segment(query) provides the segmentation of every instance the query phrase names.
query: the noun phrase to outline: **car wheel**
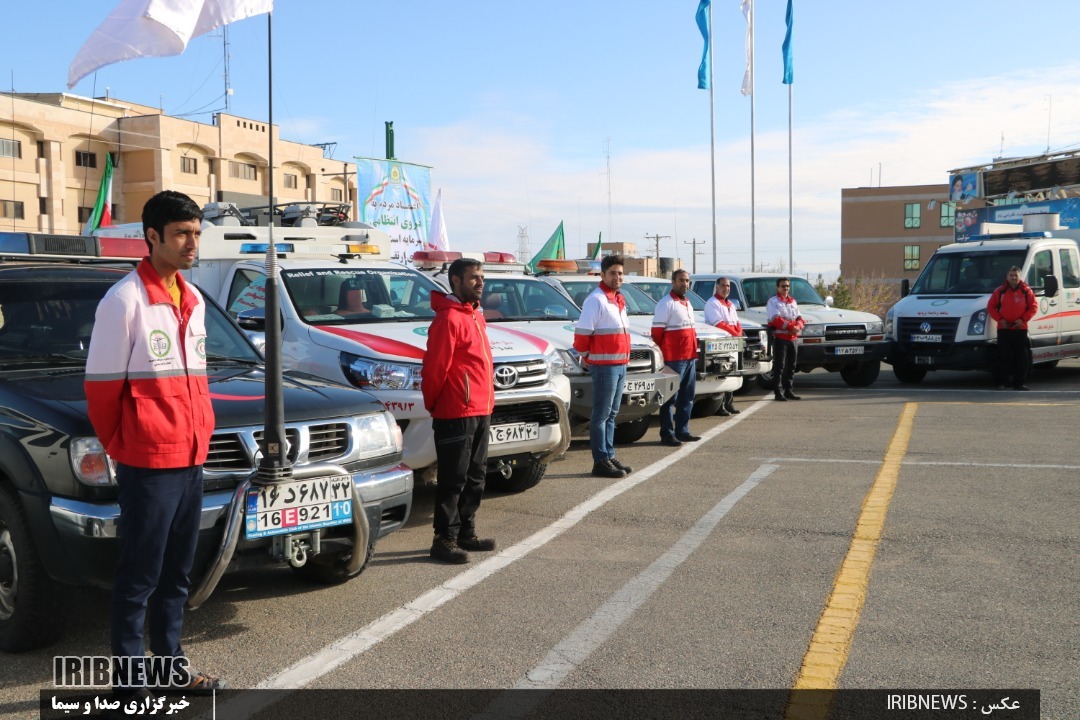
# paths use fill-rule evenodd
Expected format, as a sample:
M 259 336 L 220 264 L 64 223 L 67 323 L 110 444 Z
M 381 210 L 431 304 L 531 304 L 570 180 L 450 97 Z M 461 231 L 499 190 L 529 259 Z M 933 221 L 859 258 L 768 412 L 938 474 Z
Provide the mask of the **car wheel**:
M 771 371 L 765 373 L 764 372 L 757 375 L 757 381 L 760 387 L 766 390 L 774 390 L 776 387 L 776 377 L 775 372 Z
M 695 418 L 707 417 L 715 414 L 720 408 L 724 401 L 724 394 L 708 396 L 694 402 L 691 414 Z
M 536 486 L 542 479 L 546 471 L 547 464 L 543 463 L 532 462 L 526 465 L 515 468 L 510 477 L 505 478 L 499 473 L 488 474 L 486 481 L 486 487 L 494 491 L 510 493 L 518 493 Z
M 622 445 L 634 443 L 645 435 L 649 428 L 651 415 L 636 420 L 616 425 L 614 432 L 614 443 Z
M 850 363 L 841 367 L 840 374 L 843 380 L 851 387 L 866 387 L 872 385 L 877 378 L 880 372 L 880 361 L 873 361 L 867 362 Z
M 909 384 L 916 384 L 922 381 L 927 373 L 927 369 L 908 365 L 899 365 L 893 365 L 893 372 L 898 381 Z
M 0 485 L 0 651 L 17 652 L 45 646 L 55 641 L 61 631 L 58 586 L 47 574 L 39 559 L 31 537 L 24 512 L 13 490 Z

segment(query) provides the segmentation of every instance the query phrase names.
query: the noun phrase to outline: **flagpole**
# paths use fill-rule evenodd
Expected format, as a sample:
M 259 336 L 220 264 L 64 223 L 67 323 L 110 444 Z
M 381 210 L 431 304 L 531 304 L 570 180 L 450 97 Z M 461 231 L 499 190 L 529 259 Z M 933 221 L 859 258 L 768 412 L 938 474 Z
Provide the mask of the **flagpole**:
M 712 237 L 713 257 L 712 269 L 714 273 L 718 271 L 717 246 L 716 197 L 715 162 L 715 116 L 713 63 L 712 42 L 713 35 L 711 3 L 709 9 L 709 47 L 708 51 L 709 65 L 710 147 L 711 185 Z
M 751 108 L 751 219 L 751 271 L 756 271 L 756 191 L 755 168 L 755 109 L 756 99 L 754 69 L 754 6 L 752 2 L 749 9 L 750 41 L 750 86 Z
M 792 118 L 793 94 L 792 87 L 793 83 L 788 83 L 788 152 L 789 156 L 788 169 L 789 213 L 789 258 L 788 273 L 794 274 L 793 255 L 793 178 L 792 155 Z
M 269 241 L 266 254 L 265 313 L 265 353 L 266 365 L 263 450 L 256 475 L 256 480 L 263 483 L 274 483 L 288 480 L 292 473 L 287 451 L 284 416 L 279 295 L 279 269 L 274 234 L 273 212 L 274 208 L 274 164 L 272 54 L 272 11 L 267 13 L 268 121 L 269 130 L 268 171 L 269 196 L 268 207 L 269 228 L 268 233 Z

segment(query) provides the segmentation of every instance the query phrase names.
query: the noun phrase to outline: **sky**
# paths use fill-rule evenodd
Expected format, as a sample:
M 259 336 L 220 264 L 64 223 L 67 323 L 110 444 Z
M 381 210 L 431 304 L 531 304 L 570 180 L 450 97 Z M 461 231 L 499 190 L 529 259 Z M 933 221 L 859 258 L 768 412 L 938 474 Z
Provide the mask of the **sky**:
M 737 0 L 713 0 L 714 131 L 710 131 L 710 92 L 696 88 L 703 41 L 694 19 L 698 0 L 551 0 L 513 3 L 473 0 L 371 3 L 367 0 L 276 0 L 273 18 L 273 117 L 284 139 L 307 143 L 335 142 L 334 159 L 384 156 L 384 121 L 393 121 L 397 159 L 431 166 L 432 194 L 441 189 L 451 249 L 516 251 L 522 228 L 534 253 L 563 221 L 569 257 L 585 257 L 586 242 L 635 242 L 641 254 L 653 252 L 659 234 L 661 256 L 674 256 L 704 272 L 714 268 L 709 136 L 715 135 L 716 271 L 750 270 L 752 255 L 757 266 L 788 269 L 789 93 L 781 81 L 786 0 L 755 0 L 754 101 L 739 92 L 746 63 L 746 25 Z M 1043 0 L 1034 6 L 994 0 L 870 2 L 863 0 L 794 0 L 794 79 L 791 95 L 794 272 L 833 275 L 839 270 L 841 188 L 946 183 L 949 171 L 1007 157 L 1080 149 L 1080 58 L 1075 51 L 1080 4 L 1073 0 Z M 210 124 L 213 112 L 225 109 L 221 32 L 195 38 L 181 57 L 136 59 L 104 67 L 75 85 L 73 94 L 130 100 Z M 90 33 L 116 5 L 113 1 L 38 0 L 15 5 L 15 21 L 0 47 L 1 84 L 18 92 L 64 92 L 69 64 Z M 231 113 L 264 121 L 268 112 L 266 15 L 229 26 Z

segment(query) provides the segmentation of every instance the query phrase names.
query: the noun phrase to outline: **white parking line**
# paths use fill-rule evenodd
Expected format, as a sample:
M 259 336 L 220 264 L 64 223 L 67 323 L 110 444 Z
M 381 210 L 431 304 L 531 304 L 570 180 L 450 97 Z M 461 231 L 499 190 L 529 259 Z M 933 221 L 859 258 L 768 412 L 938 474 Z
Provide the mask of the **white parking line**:
M 449 579 L 439 586 L 295 663 L 287 669 L 260 682 L 255 689 L 296 689 L 306 687 L 319 678 L 370 649 L 487 578 L 548 543 L 615 498 L 668 469 L 673 464 L 706 445 L 708 441 L 734 427 L 768 405 L 768 401 L 760 400 L 733 417 L 704 432 L 700 442 L 686 444 L 681 448 L 631 475 L 612 484 L 570 510 L 551 524 L 511 547 Z M 245 717 L 263 709 L 278 697 L 250 694 L 238 696 L 227 704 L 228 717 Z
M 1018 469 L 1051 469 L 1080 470 L 1080 465 L 1017 463 L 994 463 L 904 460 L 900 465 L 907 466 L 953 466 Z M 776 463 L 797 463 L 862 464 L 879 465 L 881 460 L 863 459 L 852 459 L 811 457 L 769 457 L 767 458 L 752 458 L 763 462 Z

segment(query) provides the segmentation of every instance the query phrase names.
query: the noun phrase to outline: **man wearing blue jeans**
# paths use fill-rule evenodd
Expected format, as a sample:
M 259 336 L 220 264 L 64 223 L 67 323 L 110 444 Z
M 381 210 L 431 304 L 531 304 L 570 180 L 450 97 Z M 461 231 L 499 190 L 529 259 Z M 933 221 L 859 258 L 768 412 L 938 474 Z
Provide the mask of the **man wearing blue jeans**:
M 673 447 L 681 446 L 683 442 L 695 442 L 701 438 L 690 433 L 689 423 L 696 387 L 696 367 L 698 348 L 695 326 L 694 311 L 685 296 L 690 284 L 689 274 L 684 270 L 680 269 L 673 272 L 671 279 L 671 291 L 658 302 L 655 308 L 651 332 L 652 338 L 660 347 L 667 366 L 679 375 L 680 381 L 678 392 L 663 404 L 660 411 L 660 433 L 662 445 Z
M 623 281 L 623 258 L 614 255 L 605 257 L 601 263 L 601 283 L 585 300 L 575 331 L 574 347 L 588 368 L 592 379 L 593 401 L 590 425 L 590 440 L 594 463 L 591 475 L 608 478 L 621 478 L 632 472 L 632 468 L 615 460 L 614 441 L 615 419 L 621 404 L 630 350 L 629 324 L 625 299 L 619 290 Z

